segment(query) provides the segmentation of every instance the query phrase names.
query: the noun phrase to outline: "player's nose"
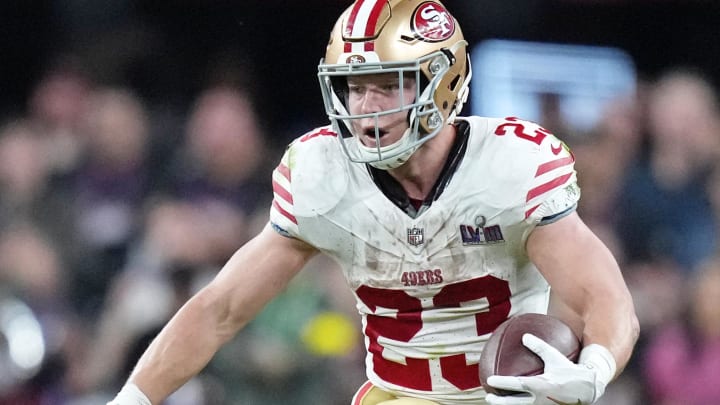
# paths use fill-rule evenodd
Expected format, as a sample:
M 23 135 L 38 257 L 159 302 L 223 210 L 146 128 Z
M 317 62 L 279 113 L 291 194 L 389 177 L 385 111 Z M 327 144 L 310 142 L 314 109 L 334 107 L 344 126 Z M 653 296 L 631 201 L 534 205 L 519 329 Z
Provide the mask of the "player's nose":
M 384 100 L 382 95 L 378 92 L 371 89 L 367 89 L 364 93 L 360 105 L 360 109 L 363 114 L 377 113 L 383 111 L 383 106 Z

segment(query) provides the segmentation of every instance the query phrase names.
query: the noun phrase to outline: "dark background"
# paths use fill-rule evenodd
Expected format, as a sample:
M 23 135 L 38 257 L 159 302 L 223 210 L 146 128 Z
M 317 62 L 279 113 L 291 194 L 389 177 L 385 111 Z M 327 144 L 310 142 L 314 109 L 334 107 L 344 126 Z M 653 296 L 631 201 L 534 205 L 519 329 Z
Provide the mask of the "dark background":
M 99 82 L 126 85 L 136 90 L 149 104 L 184 109 L 218 64 L 230 65 L 246 72 L 247 83 L 255 89 L 258 111 L 275 137 L 297 136 L 289 133 L 325 123 L 316 76 L 316 67 L 335 19 L 350 0 L 262 1 L 179 0 L 175 1 L 134 0 L 7 0 L 0 3 L 0 117 L 6 118 L 23 113 L 28 93 L 44 71 L 71 55 Z M 617 46 L 633 56 L 639 75 L 643 78 L 651 78 L 667 68 L 679 65 L 699 67 L 716 83 L 720 77 L 720 1 L 527 0 L 446 0 L 445 4 L 460 22 L 469 41 L 473 44 L 488 38 L 501 38 Z

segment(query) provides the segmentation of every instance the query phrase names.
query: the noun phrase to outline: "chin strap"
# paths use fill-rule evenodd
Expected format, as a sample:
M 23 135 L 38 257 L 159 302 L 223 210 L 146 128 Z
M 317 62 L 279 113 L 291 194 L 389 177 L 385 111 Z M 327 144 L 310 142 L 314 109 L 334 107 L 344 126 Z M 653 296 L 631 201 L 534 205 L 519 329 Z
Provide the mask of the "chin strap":
M 389 170 L 394 169 L 403 165 L 417 149 L 417 146 L 406 149 L 405 151 L 391 157 L 380 160 L 368 162 L 369 165 L 381 170 Z M 407 129 L 401 138 L 393 147 L 394 148 L 401 147 L 410 141 L 410 129 Z M 370 149 L 361 144 L 360 140 L 355 138 L 359 148 L 363 149 L 367 149 L 369 153 L 374 153 Z

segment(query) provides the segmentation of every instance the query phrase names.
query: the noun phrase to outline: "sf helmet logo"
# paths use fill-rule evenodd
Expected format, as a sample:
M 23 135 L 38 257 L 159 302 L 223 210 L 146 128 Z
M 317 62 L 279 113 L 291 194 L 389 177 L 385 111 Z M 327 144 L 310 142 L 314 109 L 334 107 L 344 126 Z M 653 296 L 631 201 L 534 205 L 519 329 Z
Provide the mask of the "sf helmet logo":
M 454 34 L 455 30 L 455 25 L 454 20 L 445 8 L 439 4 L 434 2 L 424 2 L 415 11 L 413 17 L 413 28 L 415 32 L 421 39 L 431 42 L 438 42 L 446 40 Z
M 350 56 L 346 58 L 346 63 L 351 64 L 361 64 L 366 62 L 366 60 L 362 55 L 358 55 L 356 54 Z

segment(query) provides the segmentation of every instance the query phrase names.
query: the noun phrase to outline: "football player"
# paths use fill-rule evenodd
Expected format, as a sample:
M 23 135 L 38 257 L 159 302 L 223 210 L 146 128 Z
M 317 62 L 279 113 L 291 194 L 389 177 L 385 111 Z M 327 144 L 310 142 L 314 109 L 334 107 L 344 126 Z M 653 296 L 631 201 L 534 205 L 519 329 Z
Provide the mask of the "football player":
M 300 136 L 288 146 L 272 177 L 274 198 L 268 226 L 234 254 L 215 279 L 188 302 L 166 326 L 144 354 L 112 405 L 157 404 L 206 365 L 218 349 L 244 326 L 320 251 L 337 260 L 357 301 L 365 336 L 367 380 L 351 401 L 352 405 L 489 404 L 589 404 L 595 402 L 627 363 L 639 333 L 632 300 L 613 255 L 574 212 L 580 196 L 572 155 L 565 144 L 539 125 L 516 118 L 458 117 L 467 96 L 471 72 L 466 43 L 459 24 L 440 2 L 433 0 L 357 0 L 338 18 L 319 68 L 319 81 L 330 124 Z M 544 373 L 532 377 L 492 376 L 487 384 L 518 393 L 512 396 L 485 395 L 478 373 L 478 361 L 485 341 L 497 326 L 513 315 L 528 312 L 547 313 L 551 286 L 555 298 L 580 327 L 584 346 L 577 363 L 572 363 L 543 341 L 526 334 L 523 343 L 545 360 Z

